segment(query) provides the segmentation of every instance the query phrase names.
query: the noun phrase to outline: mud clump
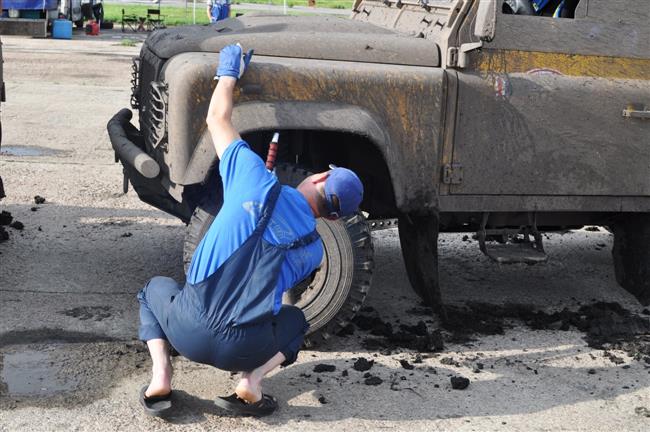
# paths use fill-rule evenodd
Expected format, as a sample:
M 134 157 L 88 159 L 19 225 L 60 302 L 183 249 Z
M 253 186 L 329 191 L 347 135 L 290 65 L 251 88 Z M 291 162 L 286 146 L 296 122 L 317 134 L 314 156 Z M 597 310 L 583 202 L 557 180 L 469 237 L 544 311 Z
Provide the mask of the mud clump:
M 604 357 L 608 358 L 611 362 L 617 365 L 622 364 L 625 362 L 623 358 L 620 357 L 615 355 L 608 351 L 605 351 L 604 353 Z
M 0 225 L 8 225 L 12 222 L 13 218 L 12 214 L 9 212 L 5 211 L 1 211 L 0 214 Z
M 406 360 L 403 359 L 399 361 L 403 369 L 409 370 L 413 370 L 415 367 L 415 366 L 411 364 Z
M 3 228 L 5 227 L 0 226 L 0 243 L 9 239 L 9 235 L 5 229 Z
M 645 417 L 650 418 L 650 409 L 649 409 L 645 407 L 636 407 L 635 409 L 635 413 L 638 415 Z
M 453 389 L 459 390 L 463 390 L 467 388 L 469 386 L 470 382 L 471 381 L 467 378 L 458 376 L 454 376 L 450 378 L 451 385 Z
M 481 303 L 469 303 L 464 307 L 447 307 L 448 318 L 442 326 L 451 333 L 451 341 L 462 343 L 470 341 L 473 334 L 491 335 L 504 333 L 504 327 L 513 325 L 507 320 L 518 320 L 534 330 L 556 330 L 565 331 L 576 329 L 585 333 L 585 340 L 590 347 L 603 350 L 614 349 L 623 350 L 636 360 L 650 360 L 650 319 L 632 313 L 617 303 L 597 302 L 590 305 L 581 306 L 576 312 L 566 308 L 558 312 L 550 313 L 536 310 L 530 305 L 513 304 L 501 306 Z
M 357 371 L 364 372 L 369 370 L 373 367 L 374 363 L 374 359 L 369 361 L 362 357 L 355 361 L 355 362 L 353 366 L 353 369 Z
M 367 338 L 361 343 L 365 348 L 372 351 L 382 350 L 388 353 L 398 348 L 404 348 L 422 352 L 436 352 L 444 350 L 444 340 L 440 330 L 429 331 L 426 325 L 423 321 L 419 321 L 416 325 L 400 325 L 399 331 L 394 331 L 392 324 L 385 322 L 377 316 L 359 315 L 353 321 L 356 326 L 362 330 L 368 331 L 372 335 L 378 337 L 372 338 Z
M 383 383 L 383 381 L 380 377 L 374 376 L 369 376 L 364 380 L 364 384 L 370 386 L 377 386 Z
M 451 357 L 445 357 L 440 360 L 440 362 L 441 364 L 450 366 L 461 367 L 461 364 L 453 358 Z
M 391 323 L 384 322 L 373 309 L 362 309 L 362 313 L 353 320 L 354 325 L 360 329 L 369 332 L 371 336 L 362 340 L 362 346 L 371 351 L 378 351 L 389 354 L 400 347 L 422 353 L 443 351 L 445 342 L 458 343 L 466 343 L 474 340 L 477 335 L 503 335 L 506 328 L 512 328 L 519 322 L 534 330 L 546 330 L 561 331 L 578 330 L 585 334 L 584 339 L 591 348 L 605 350 L 605 356 L 616 365 L 625 361 L 608 350 L 623 350 L 633 359 L 650 363 L 650 311 L 644 310 L 641 316 L 631 312 L 614 302 L 599 302 L 582 306 L 577 310 L 564 309 L 558 312 L 548 313 L 526 304 L 512 304 L 500 305 L 472 302 L 462 306 L 446 306 L 447 317 L 442 323 L 444 334 L 439 330 L 430 331 L 423 320 L 414 325 L 401 324 L 396 332 Z M 407 310 L 408 315 L 433 316 L 432 310 L 424 305 Z
M 314 366 L 313 372 L 318 373 L 333 372 L 336 370 L 336 366 L 334 365 L 322 364 L 318 364 Z
M 10 227 L 20 231 L 24 229 L 24 224 L 21 222 L 16 220 L 9 225 Z
M 444 328 L 451 333 L 450 342 L 463 343 L 472 340 L 473 334 L 488 335 L 500 335 L 504 334 L 503 317 L 501 313 L 493 314 L 494 310 L 490 308 L 494 305 L 484 305 L 470 304 L 466 308 L 451 306 L 447 306 L 447 319 L 442 323 Z
M 393 333 L 392 324 L 385 322 L 380 318 L 376 316 L 358 315 L 360 316 L 355 317 L 353 321 L 356 326 L 362 330 L 367 331 L 372 335 L 377 336 L 381 336 L 390 337 Z
M 44 204 L 46 201 L 47 200 L 43 197 L 39 195 L 35 195 L 37 196 L 34 196 L 34 200 L 35 204 Z

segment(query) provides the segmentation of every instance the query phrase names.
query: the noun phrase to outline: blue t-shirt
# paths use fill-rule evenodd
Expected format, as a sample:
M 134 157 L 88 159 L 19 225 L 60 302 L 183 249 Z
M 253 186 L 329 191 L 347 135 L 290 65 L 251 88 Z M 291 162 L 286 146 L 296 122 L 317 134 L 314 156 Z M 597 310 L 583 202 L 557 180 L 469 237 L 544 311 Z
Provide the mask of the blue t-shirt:
M 277 180 L 274 174 L 267 170 L 261 158 L 250 149 L 247 143 L 242 140 L 237 140 L 228 146 L 221 158 L 219 168 L 223 183 L 224 195 L 223 206 L 195 251 L 187 275 L 187 282 L 193 284 L 203 281 L 215 272 L 252 234 L 261 215 L 261 209 L 271 188 Z M 275 245 L 291 242 L 312 232 L 317 225 L 310 207 L 303 195 L 292 187 L 282 186 L 281 192 L 263 237 L 268 242 Z M 312 273 L 320 264 L 323 253 L 322 241 L 316 241 L 305 247 L 288 250 L 279 277 L 275 295 L 274 314 L 280 310 L 283 293 L 296 285 Z

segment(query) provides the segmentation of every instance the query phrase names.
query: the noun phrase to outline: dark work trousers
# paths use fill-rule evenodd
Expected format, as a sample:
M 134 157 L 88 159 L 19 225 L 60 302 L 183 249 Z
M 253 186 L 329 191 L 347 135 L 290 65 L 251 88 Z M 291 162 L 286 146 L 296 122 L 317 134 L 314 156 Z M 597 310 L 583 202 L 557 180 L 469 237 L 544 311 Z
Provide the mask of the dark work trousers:
M 171 278 L 159 277 L 152 278 L 139 293 L 141 326 L 139 333 L 140 339 L 145 341 L 158 338 L 165 339 L 181 354 L 191 360 L 231 371 L 250 371 L 262 365 L 280 351 L 286 357 L 285 366 L 295 361 L 308 326 L 302 311 L 294 306 L 282 306 L 277 314 L 273 313 L 277 280 L 287 250 L 307 245 L 320 238 L 315 231 L 289 244 L 274 245 L 267 242 L 261 237 L 267 225 L 280 192 L 280 186 L 277 182 L 269 193 L 259 221 L 252 235 L 216 271 L 204 281 L 194 284 L 187 283 L 182 287 Z

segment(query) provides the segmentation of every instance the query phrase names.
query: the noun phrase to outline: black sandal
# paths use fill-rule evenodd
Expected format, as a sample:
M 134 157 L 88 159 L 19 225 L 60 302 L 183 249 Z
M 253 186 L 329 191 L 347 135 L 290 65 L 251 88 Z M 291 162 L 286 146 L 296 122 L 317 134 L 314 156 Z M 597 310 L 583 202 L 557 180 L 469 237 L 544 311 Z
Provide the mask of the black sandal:
M 172 406 L 171 398 L 172 394 L 172 390 L 167 395 L 146 397 L 145 393 L 148 387 L 145 385 L 140 392 L 140 402 L 144 409 L 146 414 L 152 416 L 160 416 L 169 410 Z
M 248 403 L 241 399 L 234 393 L 225 397 L 219 397 L 215 400 L 215 404 L 221 408 L 233 413 L 241 415 L 248 415 L 258 417 L 266 416 L 272 414 L 278 407 L 278 402 L 273 396 L 266 394 L 262 394 L 262 398 L 258 402 L 252 403 Z

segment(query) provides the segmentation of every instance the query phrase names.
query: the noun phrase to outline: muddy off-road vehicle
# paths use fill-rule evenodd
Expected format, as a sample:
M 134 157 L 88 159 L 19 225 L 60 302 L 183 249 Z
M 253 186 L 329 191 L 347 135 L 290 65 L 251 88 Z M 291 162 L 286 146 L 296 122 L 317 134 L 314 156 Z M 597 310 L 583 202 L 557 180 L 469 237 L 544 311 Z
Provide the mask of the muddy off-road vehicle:
M 222 195 L 216 157 L 205 120 L 220 48 L 236 42 L 255 50 L 254 61 L 237 87 L 233 123 L 262 159 L 274 132 L 280 132 L 277 174 L 283 183 L 296 184 L 310 172 L 324 171 L 330 163 L 353 169 L 360 175 L 366 190 L 361 213 L 340 222 L 319 221 L 318 228 L 327 251 L 321 266 L 311 278 L 292 290 L 286 300 L 302 307 L 315 330 L 325 337 L 350 321 L 369 291 L 373 269 L 372 226 L 386 226 L 397 220 L 404 260 L 413 290 L 438 311 L 444 312 L 438 281 L 437 240 L 440 231 L 474 232 L 482 251 L 498 263 L 537 263 L 546 260 L 540 232 L 603 225 L 614 232 L 614 268 L 618 282 L 645 304 L 650 303 L 650 25 L 650 1 L 566 0 L 562 14 L 543 13 L 527 0 L 356 0 L 351 18 L 251 15 L 204 26 L 192 26 L 156 31 L 147 39 L 133 65 L 131 105 L 139 117 L 139 130 L 130 123 L 132 111 L 124 108 L 108 123 L 110 138 L 125 171 L 125 188 L 131 183 L 142 200 L 177 217 L 188 224 L 184 253 L 186 265 L 200 238 L 219 210 Z

